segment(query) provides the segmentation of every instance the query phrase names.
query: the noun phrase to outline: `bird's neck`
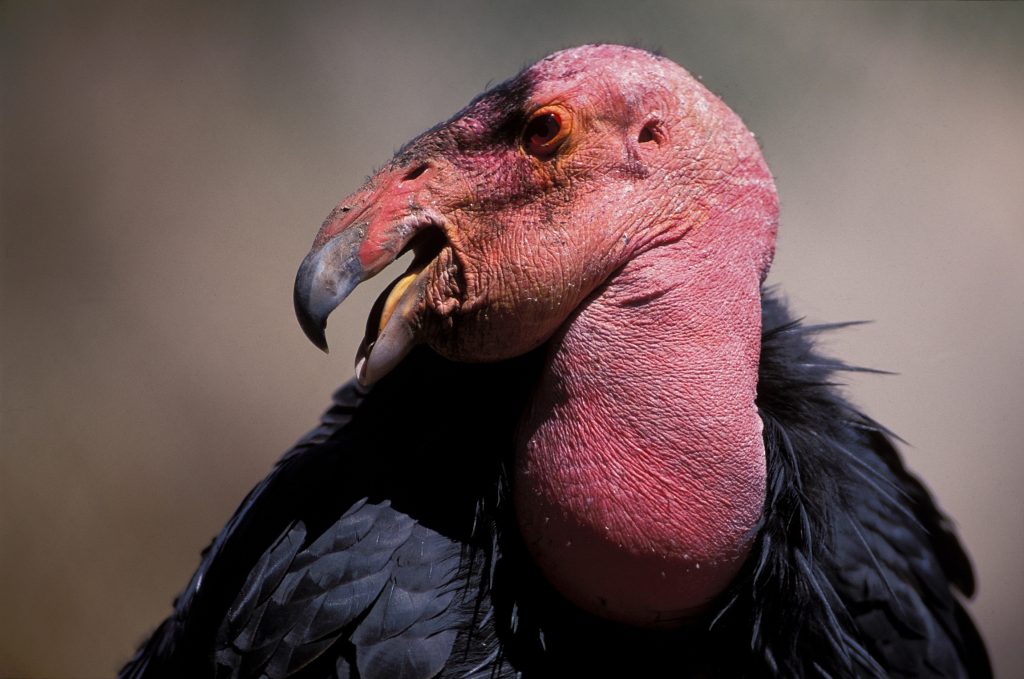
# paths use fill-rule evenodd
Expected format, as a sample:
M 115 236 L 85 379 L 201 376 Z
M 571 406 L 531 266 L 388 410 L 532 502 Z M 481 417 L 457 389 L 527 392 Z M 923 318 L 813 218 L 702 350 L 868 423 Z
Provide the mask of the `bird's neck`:
M 733 579 L 749 552 L 763 510 L 766 472 L 761 422 L 755 406 L 761 327 L 759 282 L 747 262 L 722 265 L 722 243 L 678 240 L 635 257 L 583 306 L 550 345 L 547 369 L 522 423 L 515 478 L 516 510 L 523 538 L 548 579 L 567 599 L 598 615 L 638 625 L 671 625 L 700 613 Z

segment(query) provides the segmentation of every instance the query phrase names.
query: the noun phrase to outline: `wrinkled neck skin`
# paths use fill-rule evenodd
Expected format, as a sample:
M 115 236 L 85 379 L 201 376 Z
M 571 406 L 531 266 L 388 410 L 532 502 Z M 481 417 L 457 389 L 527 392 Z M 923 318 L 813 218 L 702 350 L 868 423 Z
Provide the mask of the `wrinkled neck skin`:
M 728 244 L 699 234 L 655 247 L 632 259 L 586 302 L 551 342 L 545 373 L 521 425 L 514 486 L 516 511 L 523 539 L 548 580 L 570 601 L 594 614 L 636 626 L 677 626 L 705 611 L 710 601 L 725 589 L 740 569 L 754 540 L 764 502 L 766 472 L 761 423 L 755 404 L 760 342 L 760 281 L 743 258 L 728 259 Z

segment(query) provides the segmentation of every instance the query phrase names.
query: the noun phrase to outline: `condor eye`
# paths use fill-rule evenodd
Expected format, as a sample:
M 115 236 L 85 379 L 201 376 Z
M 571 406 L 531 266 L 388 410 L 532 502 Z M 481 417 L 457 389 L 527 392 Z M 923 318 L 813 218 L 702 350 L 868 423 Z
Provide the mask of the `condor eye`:
M 535 112 L 525 127 L 523 134 L 523 144 L 526 151 L 532 155 L 540 157 L 550 156 L 562 143 L 568 135 L 571 128 L 571 120 L 567 112 L 560 108 L 546 107 Z

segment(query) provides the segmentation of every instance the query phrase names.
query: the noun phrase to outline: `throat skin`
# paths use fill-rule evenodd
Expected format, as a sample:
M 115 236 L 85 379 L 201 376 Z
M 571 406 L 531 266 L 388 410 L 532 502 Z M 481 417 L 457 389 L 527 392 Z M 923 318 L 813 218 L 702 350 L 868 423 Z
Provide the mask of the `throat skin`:
M 765 498 L 766 465 L 761 422 L 755 405 L 761 330 L 760 280 L 746 259 L 727 256 L 728 242 L 697 236 L 657 246 L 632 259 L 584 304 L 549 344 L 546 369 L 521 424 L 515 463 L 514 500 L 519 526 L 526 545 L 547 579 L 564 597 L 586 611 L 627 624 L 656 627 L 678 626 L 700 614 L 729 584 L 745 562 L 759 526 Z

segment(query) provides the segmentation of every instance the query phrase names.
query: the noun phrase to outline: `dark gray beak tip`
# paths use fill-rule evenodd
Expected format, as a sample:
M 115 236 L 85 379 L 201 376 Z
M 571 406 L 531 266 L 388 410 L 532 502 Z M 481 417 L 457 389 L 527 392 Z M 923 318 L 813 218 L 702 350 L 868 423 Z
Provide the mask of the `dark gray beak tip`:
M 328 309 L 327 314 L 315 313 L 322 310 L 317 308 L 318 305 L 311 304 L 313 278 L 311 274 L 311 267 L 307 266 L 311 261 L 308 255 L 297 273 L 293 295 L 294 309 L 300 326 L 306 336 L 313 344 L 326 353 L 328 349 L 325 332 Z
M 364 273 L 353 251 L 353 245 L 344 238 L 340 238 L 310 252 L 304 259 L 297 272 L 293 295 L 294 307 L 299 324 L 306 336 L 313 344 L 326 353 L 328 349 L 325 331 L 328 316 L 364 278 Z
M 296 288 L 294 300 L 296 315 L 300 326 L 306 336 L 314 345 L 325 353 L 330 353 L 325 334 L 326 324 L 326 317 L 322 318 L 317 318 L 307 311 L 308 305 L 303 301 L 297 288 Z

